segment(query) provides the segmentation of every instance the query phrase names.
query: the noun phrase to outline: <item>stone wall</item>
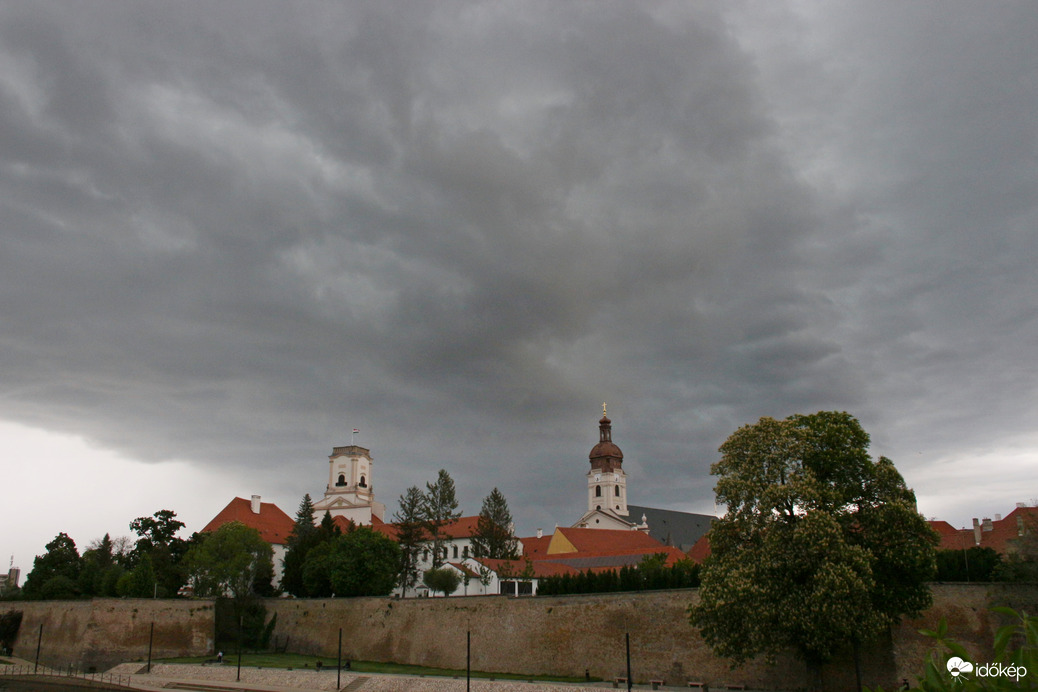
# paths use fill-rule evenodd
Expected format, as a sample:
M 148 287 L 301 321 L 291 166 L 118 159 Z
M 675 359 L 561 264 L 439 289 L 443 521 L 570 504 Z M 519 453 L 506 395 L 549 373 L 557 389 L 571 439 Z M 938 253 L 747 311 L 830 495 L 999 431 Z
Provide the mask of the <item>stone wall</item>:
M 633 677 L 638 680 L 663 679 L 674 685 L 697 679 L 716 686 L 722 683 L 742 684 L 759 689 L 793 689 L 809 687 L 804 665 L 788 656 L 770 664 L 757 660 L 733 671 L 725 660 L 716 659 L 687 621 L 686 608 L 699 597 L 695 590 L 620 594 L 527 598 L 479 597 L 440 599 L 284 599 L 266 602 L 270 611 L 278 614 L 275 636 L 292 651 L 320 655 L 335 660 L 339 628 L 343 630 L 343 656 L 360 660 L 388 661 L 460 669 L 465 668 L 466 630 L 472 635 L 472 667 L 477 670 L 582 676 L 587 669 L 592 676 L 610 679 L 625 674 L 625 633 L 630 632 Z M 864 683 L 892 688 L 902 678 L 915 679 L 931 649 L 931 641 L 917 633 L 919 628 L 935 629 L 941 616 L 947 619 L 952 630 L 980 660 L 989 660 L 991 639 L 997 624 L 988 612 L 989 605 L 1007 605 L 1038 613 L 1038 592 L 1033 585 L 934 585 L 934 607 L 919 619 L 903 623 L 890 638 L 863 651 Z M 832 690 L 853 688 L 854 666 L 849 654 L 828 665 L 822 673 L 825 686 Z
M 0 612 L 19 609 L 23 614 L 19 635 L 12 647 L 14 655 L 35 661 L 37 643 L 40 639 L 40 662 L 51 667 L 75 666 L 82 671 L 92 667 L 99 671 L 121 662 L 147 659 L 151 625 L 155 622 L 152 649 L 152 657 L 200 656 L 212 653 L 214 633 L 214 610 L 212 601 L 136 599 L 95 599 L 87 601 L 46 601 L 0 602 Z
M 346 658 L 465 669 L 466 632 L 472 632 L 472 668 L 486 671 L 583 676 L 586 669 L 594 676 L 609 679 L 625 674 L 625 633 L 631 633 L 631 666 L 636 680 L 663 679 L 674 685 L 697 679 L 715 686 L 737 683 L 760 689 L 795 689 L 809 687 L 804 665 L 787 656 L 772 664 L 756 661 L 733 671 L 724 660 L 716 659 L 687 621 L 686 608 L 698 598 L 696 589 L 622 594 L 525 598 L 485 597 L 418 599 L 267 599 L 268 617 L 277 613 L 276 640 L 290 651 L 321 655 L 330 663 L 336 658 L 339 629 L 343 629 L 343 653 Z M 146 659 L 150 624 L 155 621 L 154 657 L 211 655 L 214 635 L 214 608 L 210 600 L 97 599 L 90 601 L 0 603 L 0 610 L 22 610 L 24 614 L 15 654 L 33 660 L 40 623 L 44 626 L 41 660 L 49 665 L 105 668 L 116 662 Z M 1038 612 L 1038 589 L 1035 585 L 952 584 L 934 586 L 934 607 L 917 620 L 903 622 L 887 639 L 863 652 L 864 683 L 891 688 L 903 678 L 915 679 L 930 652 L 932 641 L 916 633 L 919 628 L 936 629 L 939 619 L 946 618 L 951 631 L 981 663 L 991 660 L 991 639 L 1000 623 L 988 608 L 1003 604 L 1031 613 Z M 822 671 L 826 689 L 853 689 L 854 665 L 847 655 Z

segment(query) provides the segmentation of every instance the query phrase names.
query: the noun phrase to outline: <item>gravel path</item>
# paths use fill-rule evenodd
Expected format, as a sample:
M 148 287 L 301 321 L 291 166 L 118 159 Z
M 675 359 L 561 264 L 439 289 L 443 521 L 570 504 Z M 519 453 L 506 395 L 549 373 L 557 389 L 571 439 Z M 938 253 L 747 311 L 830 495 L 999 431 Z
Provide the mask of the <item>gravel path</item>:
M 237 666 L 231 665 L 153 664 L 151 674 L 138 674 L 142 667 L 140 663 L 118 665 L 105 674 L 133 675 L 133 686 L 161 689 L 171 682 L 192 682 L 255 690 L 296 691 L 300 690 L 331 691 L 336 690 L 336 671 L 293 670 L 253 668 L 241 668 L 241 681 L 237 682 Z M 467 682 L 463 679 L 372 674 L 342 673 L 340 684 L 351 692 L 464 692 Z M 471 692 L 601 692 L 603 686 L 592 687 L 558 683 L 532 683 L 517 681 L 494 681 L 474 678 L 471 682 Z

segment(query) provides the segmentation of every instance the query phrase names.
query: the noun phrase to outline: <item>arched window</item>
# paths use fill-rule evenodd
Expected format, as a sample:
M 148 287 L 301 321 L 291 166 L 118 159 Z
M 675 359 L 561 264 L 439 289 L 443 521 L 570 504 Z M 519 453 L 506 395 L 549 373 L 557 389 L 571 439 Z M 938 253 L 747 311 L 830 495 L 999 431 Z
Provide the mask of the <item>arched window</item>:
M 428 561 L 429 553 L 428 549 L 424 549 L 422 555 L 422 560 L 424 561 Z
M 337 481 L 336 485 L 339 486 L 345 486 L 346 484 L 345 478 L 344 474 L 340 474 Z
M 601 497 L 602 495 L 601 486 L 596 486 L 595 489 L 595 496 L 597 497 Z
M 367 487 L 366 482 L 365 476 L 362 475 L 360 478 L 359 485 L 361 487 Z
M 621 493 L 620 491 L 620 487 L 618 486 L 614 486 L 616 496 L 619 497 Z
M 459 555 L 458 547 L 456 546 L 457 545 L 453 546 L 453 559 L 457 559 Z
M 464 545 L 463 550 L 463 557 L 468 559 L 469 555 L 469 547 Z

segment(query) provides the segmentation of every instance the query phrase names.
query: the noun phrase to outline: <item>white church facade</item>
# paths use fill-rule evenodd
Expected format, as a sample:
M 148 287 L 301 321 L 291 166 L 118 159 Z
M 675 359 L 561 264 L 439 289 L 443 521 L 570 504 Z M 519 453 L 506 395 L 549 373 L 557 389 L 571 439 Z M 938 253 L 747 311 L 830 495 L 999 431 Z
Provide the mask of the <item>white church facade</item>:
M 359 526 L 373 524 L 373 516 L 379 521 L 384 521 L 385 505 L 374 499 L 373 469 L 374 465 L 369 449 L 356 445 L 334 447 L 329 459 L 328 481 L 323 498 L 314 503 L 315 517 L 319 519 L 326 511 L 333 517 L 341 517 Z

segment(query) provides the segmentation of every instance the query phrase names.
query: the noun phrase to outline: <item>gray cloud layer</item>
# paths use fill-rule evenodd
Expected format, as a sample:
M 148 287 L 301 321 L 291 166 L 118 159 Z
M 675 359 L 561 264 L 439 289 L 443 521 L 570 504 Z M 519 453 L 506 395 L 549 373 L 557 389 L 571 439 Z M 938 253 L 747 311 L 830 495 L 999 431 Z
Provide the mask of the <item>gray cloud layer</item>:
M 583 501 L 581 477 L 602 400 L 608 400 L 639 503 L 710 509 L 715 448 L 737 427 L 760 417 L 833 408 L 855 412 L 925 497 L 955 492 L 941 484 L 942 463 L 1034 440 L 1038 281 L 1035 277 L 1038 15 L 1031 3 L 851 3 L 808 6 L 579 3 L 226 3 L 205 7 L 155 2 L 11 3 L 0 6 L 0 370 L 0 417 L 87 436 L 138 459 L 178 458 L 283 477 L 285 497 L 320 492 L 323 456 L 358 426 L 380 464 L 379 494 L 388 503 L 444 466 L 456 477 L 470 513 L 494 484 L 503 487 L 524 524 L 573 521 Z M 1006 485 L 970 490 L 1009 509 Z M 1012 488 L 1038 480 L 1033 470 L 1012 469 Z

